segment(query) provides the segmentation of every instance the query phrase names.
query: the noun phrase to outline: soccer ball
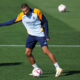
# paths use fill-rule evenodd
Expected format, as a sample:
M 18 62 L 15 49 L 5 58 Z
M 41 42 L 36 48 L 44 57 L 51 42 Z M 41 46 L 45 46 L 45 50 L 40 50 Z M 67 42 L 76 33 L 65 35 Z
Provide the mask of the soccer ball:
M 58 7 L 58 11 L 61 12 L 65 12 L 66 10 L 66 5 L 62 4 L 61 3 Z
M 39 68 L 34 68 L 32 72 L 32 76 L 35 77 L 40 77 L 42 74 L 42 70 Z

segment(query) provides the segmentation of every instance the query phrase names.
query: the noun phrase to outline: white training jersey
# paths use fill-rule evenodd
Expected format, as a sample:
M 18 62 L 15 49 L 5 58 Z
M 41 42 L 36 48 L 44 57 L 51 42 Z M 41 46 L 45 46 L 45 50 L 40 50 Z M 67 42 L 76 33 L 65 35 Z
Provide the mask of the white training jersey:
M 18 15 L 15 22 L 22 21 L 22 22 L 27 30 L 28 34 L 33 36 L 44 37 L 45 36 L 43 28 L 41 26 L 42 14 L 40 10 L 35 8 L 29 13 L 28 17 L 26 14 L 25 16 L 23 12 L 22 12 Z
M 33 13 L 31 13 L 27 16 L 28 15 L 24 15 L 22 18 L 22 22 L 27 30 L 28 34 L 35 36 L 42 37 L 44 37 L 44 32 L 42 30 L 41 26 L 41 22 L 38 17 L 37 14 L 36 14 L 32 12 Z

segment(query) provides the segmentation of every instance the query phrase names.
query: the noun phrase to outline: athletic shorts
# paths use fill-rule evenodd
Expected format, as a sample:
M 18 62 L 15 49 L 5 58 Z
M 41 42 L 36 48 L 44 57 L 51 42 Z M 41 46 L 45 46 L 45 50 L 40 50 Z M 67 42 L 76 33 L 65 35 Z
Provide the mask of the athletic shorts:
M 41 47 L 45 46 L 49 46 L 48 45 L 47 41 L 45 37 L 39 37 L 28 35 L 26 42 L 26 48 L 31 48 L 32 50 L 35 46 L 37 42 L 39 42 Z

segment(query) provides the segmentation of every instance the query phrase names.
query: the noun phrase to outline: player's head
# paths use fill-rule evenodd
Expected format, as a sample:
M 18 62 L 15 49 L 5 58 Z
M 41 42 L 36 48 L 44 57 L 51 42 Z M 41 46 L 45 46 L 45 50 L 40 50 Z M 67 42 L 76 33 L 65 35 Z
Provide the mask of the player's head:
M 25 3 L 24 2 L 21 6 L 21 8 L 22 12 L 26 15 L 28 15 L 30 11 L 30 7 Z

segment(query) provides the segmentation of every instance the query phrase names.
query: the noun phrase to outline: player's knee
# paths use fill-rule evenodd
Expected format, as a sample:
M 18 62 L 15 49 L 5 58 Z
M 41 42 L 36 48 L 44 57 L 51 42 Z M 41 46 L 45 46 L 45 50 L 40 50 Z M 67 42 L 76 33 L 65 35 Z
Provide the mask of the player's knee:
M 26 49 L 25 54 L 27 57 L 31 56 L 31 50 L 27 50 Z
M 48 53 L 46 50 L 42 51 L 45 52 L 43 53 L 47 55 Z

